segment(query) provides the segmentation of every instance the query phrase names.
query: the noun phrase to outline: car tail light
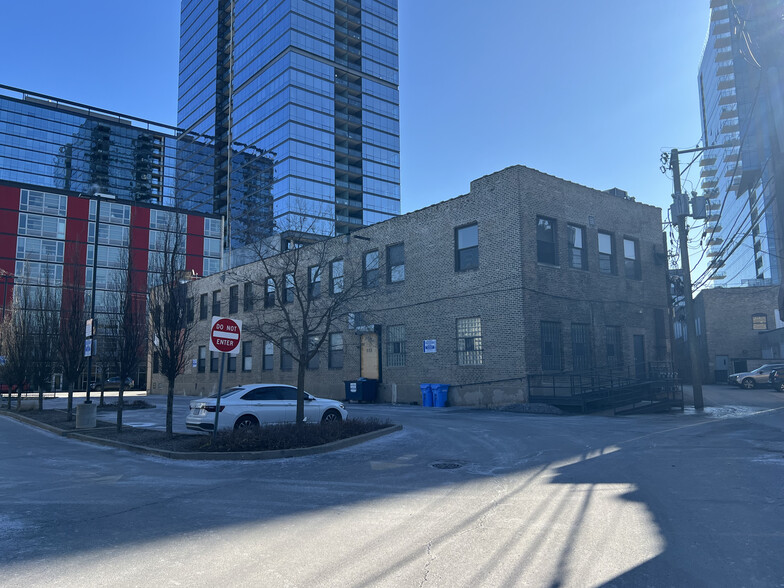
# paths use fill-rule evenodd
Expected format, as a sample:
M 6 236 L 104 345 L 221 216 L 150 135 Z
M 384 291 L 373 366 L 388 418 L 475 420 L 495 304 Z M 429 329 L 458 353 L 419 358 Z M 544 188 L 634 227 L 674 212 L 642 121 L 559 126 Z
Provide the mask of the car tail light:
M 216 412 L 216 407 L 213 405 L 209 406 L 206 406 L 204 407 L 207 412 L 211 412 L 212 413 Z M 225 406 L 226 405 L 221 405 L 220 408 L 220 412 L 222 412 L 224 410 Z

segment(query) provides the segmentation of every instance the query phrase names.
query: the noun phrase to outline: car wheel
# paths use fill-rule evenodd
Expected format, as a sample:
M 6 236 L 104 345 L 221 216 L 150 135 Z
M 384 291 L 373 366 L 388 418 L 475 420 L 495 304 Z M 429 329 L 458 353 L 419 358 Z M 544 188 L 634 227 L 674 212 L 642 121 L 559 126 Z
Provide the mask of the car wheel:
M 753 389 L 755 386 L 755 381 L 751 378 L 744 378 L 742 381 L 742 387 L 746 389 Z
M 784 393 L 784 381 L 781 381 L 776 387 L 776 389 L 780 392 Z
M 252 415 L 243 415 L 237 419 L 234 425 L 234 431 L 246 431 L 254 429 L 259 426 L 259 422 L 257 418 Z
M 326 423 L 341 422 L 342 420 L 342 416 L 338 410 L 331 409 L 326 411 L 322 417 L 322 423 Z

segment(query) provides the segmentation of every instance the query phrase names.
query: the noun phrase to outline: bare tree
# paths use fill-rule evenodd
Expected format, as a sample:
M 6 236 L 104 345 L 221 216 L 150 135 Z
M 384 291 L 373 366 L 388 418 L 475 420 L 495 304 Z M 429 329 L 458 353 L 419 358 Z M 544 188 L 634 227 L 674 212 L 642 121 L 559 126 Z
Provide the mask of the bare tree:
M 156 285 L 150 292 L 148 308 L 150 317 L 150 334 L 155 352 L 158 356 L 161 373 L 168 381 L 167 396 L 166 436 L 171 438 L 173 434 L 172 424 L 174 388 L 177 377 L 183 372 L 186 362 L 186 350 L 190 347 L 194 323 L 188 320 L 188 307 L 185 283 L 187 279 L 184 269 L 185 247 L 184 228 L 179 215 L 171 215 L 174 217 L 165 230 L 160 232 L 156 238 L 154 258 L 152 269 Z
M 2 329 L 2 342 L 5 361 L 0 368 L 2 372 L 2 380 L 7 384 L 9 389 L 8 407 L 10 410 L 12 392 L 15 388 L 19 400 L 26 384 L 30 382 L 33 366 L 33 351 L 34 345 L 32 312 L 30 306 L 30 295 L 29 288 L 21 284 L 16 284 L 14 302 L 10 313 L 3 322 Z
M 309 243 L 298 242 L 298 237 L 313 241 L 314 235 L 305 230 L 281 235 L 277 245 L 268 241 L 258 244 L 258 262 L 238 269 L 233 273 L 239 278 L 253 283 L 256 291 L 264 293 L 256 298 L 262 303 L 254 306 L 264 308 L 263 312 L 253 312 L 243 327 L 249 332 L 272 342 L 297 365 L 297 400 L 296 423 L 304 423 L 304 387 L 307 367 L 323 346 L 336 322 L 343 319 L 360 301 L 368 296 L 368 290 L 363 287 L 363 274 L 361 266 L 349 261 L 353 256 L 337 254 L 335 239 L 319 239 Z
M 47 385 L 51 391 L 52 383 L 52 377 L 58 353 L 58 348 L 61 295 L 61 290 L 54 287 L 50 279 L 50 272 L 46 271 L 41 283 L 33 288 L 31 299 L 33 306 L 30 313 L 32 345 L 31 382 L 38 392 L 38 398 L 39 410 L 43 410 L 43 390 Z
M 135 374 L 145 354 L 147 338 L 146 296 L 134 291 L 132 266 L 129 258 L 124 270 L 117 277 L 114 284 L 114 293 L 109 310 L 112 315 L 103 331 L 104 335 L 102 356 L 106 362 L 110 361 L 116 375 L 119 379 L 119 387 L 116 424 L 118 432 L 122 432 L 125 381 Z M 101 382 L 102 396 L 104 384 Z
M 63 375 L 63 379 L 67 388 L 68 396 L 67 410 L 68 420 L 72 420 L 73 410 L 73 396 L 74 388 L 78 383 L 86 364 L 84 353 L 85 349 L 85 290 L 83 286 L 77 284 L 75 279 L 63 287 L 62 294 L 61 314 L 59 326 L 59 340 L 58 353 Z

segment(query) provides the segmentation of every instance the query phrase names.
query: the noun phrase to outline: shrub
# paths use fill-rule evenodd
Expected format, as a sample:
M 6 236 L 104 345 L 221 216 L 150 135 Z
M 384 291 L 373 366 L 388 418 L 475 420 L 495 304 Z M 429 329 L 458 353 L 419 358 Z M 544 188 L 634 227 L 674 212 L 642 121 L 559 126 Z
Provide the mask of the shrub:
M 391 422 L 373 418 L 366 419 L 350 419 L 339 422 L 307 424 L 300 426 L 293 424 L 280 424 L 266 425 L 240 431 L 231 431 L 219 432 L 214 442 L 211 435 L 202 449 L 206 451 L 224 451 L 229 452 L 291 449 L 316 446 L 367 433 L 391 426 Z

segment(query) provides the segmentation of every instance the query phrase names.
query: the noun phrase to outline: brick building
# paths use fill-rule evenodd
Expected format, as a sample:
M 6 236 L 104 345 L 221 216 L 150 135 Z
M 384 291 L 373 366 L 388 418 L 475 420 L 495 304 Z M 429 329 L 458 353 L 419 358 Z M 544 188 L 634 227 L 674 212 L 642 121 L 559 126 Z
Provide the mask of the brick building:
M 702 362 L 704 380 L 708 383 L 722 383 L 726 381 L 727 375 L 756 368 L 772 359 L 780 359 L 779 342 L 769 334 L 770 343 L 765 343 L 762 335 L 784 326 L 778 314 L 779 286 L 759 287 L 715 288 L 702 290 L 695 298 L 695 314 L 697 321 L 699 355 Z M 683 329 L 681 325 L 675 324 L 675 351 L 684 348 Z
M 358 265 L 373 296 L 358 299 L 350 314 L 341 318 L 306 375 L 306 390 L 321 397 L 344 398 L 344 381 L 364 376 L 378 379 L 380 401 L 420 402 L 420 382 L 448 383 L 450 405 L 498 405 L 525 401 L 527 374 L 583 371 L 608 365 L 629 365 L 668 359 L 666 258 L 659 209 L 634 201 L 621 191 L 601 192 L 518 165 L 472 181 L 470 193 L 324 242 L 328 258 Z M 216 389 L 218 360 L 207 351 L 210 312 L 237 316 L 248 325 L 280 312 L 279 301 L 264 309 L 262 287 L 270 277 L 280 292 L 286 285 L 283 275 L 266 276 L 261 261 L 190 283 L 190 294 L 198 311 L 190 364 L 177 382 L 177 393 L 203 395 Z M 296 383 L 296 373 L 276 342 L 260 340 L 246 330 L 242 355 L 229 364 L 223 385 L 253 382 Z M 152 374 L 150 391 L 166 389 L 160 375 Z M 330 297 L 333 280 L 326 274 L 320 295 Z M 308 270 L 303 268 L 294 279 L 308 281 Z

